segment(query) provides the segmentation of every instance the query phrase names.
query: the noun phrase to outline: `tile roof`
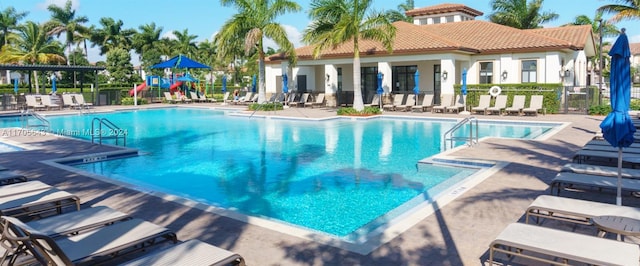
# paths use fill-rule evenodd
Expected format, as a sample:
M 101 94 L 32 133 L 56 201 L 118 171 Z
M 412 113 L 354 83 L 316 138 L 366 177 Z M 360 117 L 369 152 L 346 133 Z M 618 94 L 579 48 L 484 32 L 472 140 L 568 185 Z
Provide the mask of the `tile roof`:
M 472 16 L 482 16 L 483 14 L 482 12 L 474 9 L 462 4 L 443 3 L 437 5 L 421 8 L 413 9 L 405 12 L 405 15 L 415 17 L 415 16 L 432 15 L 440 14 L 445 13 L 460 12 L 465 13 Z
M 632 55 L 640 55 L 640 43 L 630 43 L 630 51 Z
M 591 32 L 592 28 L 591 25 L 581 25 L 577 26 L 567 26 L 561 27 L 551 28 L 531 29 L 526 31 L 528 31 L 541 35 L 553 38 L 567 41 L 573 45 L 577 49 L 584 49 L 587 40 L 592 36 Z M 595 43 L 595 39 L 591 39 Z

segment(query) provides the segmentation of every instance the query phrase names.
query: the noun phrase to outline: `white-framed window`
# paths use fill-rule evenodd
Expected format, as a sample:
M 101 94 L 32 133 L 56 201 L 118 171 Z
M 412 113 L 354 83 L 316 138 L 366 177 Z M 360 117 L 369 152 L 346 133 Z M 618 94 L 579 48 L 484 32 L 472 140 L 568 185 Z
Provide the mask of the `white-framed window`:
M 537 61 L 535 60 L 522 60 L 521 63 L 521 82 L 524 83 L 536 83 L 537 81 Z
M 482 84 L 492 84 L 493 82 L 493 62 L 480 62 L 480 68 L 479 77 L 480 75 L 479 83 Z

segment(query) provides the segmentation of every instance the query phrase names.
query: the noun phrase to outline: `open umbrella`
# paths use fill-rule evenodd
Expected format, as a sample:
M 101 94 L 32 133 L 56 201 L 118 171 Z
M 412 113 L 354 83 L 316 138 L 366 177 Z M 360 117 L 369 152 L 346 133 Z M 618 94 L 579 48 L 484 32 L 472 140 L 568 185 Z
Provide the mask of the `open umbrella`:
M 610 50 L 609 55 L 611 56 L 610 73 L 610 95 L 612 111 L 607 116 L 600 125 L 603 133 L 603 137 L 614 147 L 618 147 L 618 175 L 616 205 L 622 205 L 621 194 L 622 149 L 631 145 L 634 141 L 634 133 L 636 130 L 629 114 L 631 80 L 630 69 L 630 50 L 628 40 L 623 27 L 620 35 Z
M 252 92 L 254 92 L 255 94 L 256 90 L 256 76 L 254 73 L 252 81 Z
M 418 70 L 416 70 L 416 71 L 414 74 L 414 84 L 413 92 L 415 95 L 415 101 L 414 101 L 417 105 L 418 99 L 418 95 L 420 91 L 419 86 L 419 79 L 420 75 Z
M 381 105 L 382 101 L 382 95 L 384 91 L 382 87 L 383 74 L 380 71 L 377 75 L 377 91 L 376 91 L 379 97 L 379 101 L 378 99 L 380 109 L 382 109 Z

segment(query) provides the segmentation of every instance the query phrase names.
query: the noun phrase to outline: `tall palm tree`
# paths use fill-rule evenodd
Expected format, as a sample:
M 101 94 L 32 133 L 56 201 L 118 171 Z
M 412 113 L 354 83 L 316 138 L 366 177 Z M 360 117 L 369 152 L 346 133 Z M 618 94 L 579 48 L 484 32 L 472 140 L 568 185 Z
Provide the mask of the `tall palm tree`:
M 155 23 L 148 24 L 142 25 L 138 27 L 139 31 L 133 35 L 133 39 L 132 44 L 133 48 L 138 54 L 142 55 L 146 51 L 153 48 L 154 44 L 160 40 L 160 36 L 163 29 L 163 27 L 157 27 Z
M 128 50 L 132 48 L 132 36 L 137 32 L 133 29 L 122 29 L 124 23 L 120 20 L 116 21 L 112 18 L 103 17 L 99 20 L 102 27 L 103 28 L 95 29 L 91 39 L 93 46 L 98 45 L 100 48 L 100 55 L 104 55 L 109 51 L 113 49 L 121 48 Z
M 265 88 L 265 65 L 264 38 L 270 38 L 293 60 L 295 60 L 295 52 L 293 44 L 289 41 L 286 31 L 280 24 L 276 22 L 277 17 L 289 12 L 297 12 L 302 9 L 295 1 L 287 0 L 220 0 L 223 6 L 231 6 L 237 9 L 238 13 L 224 23 L 220 31 L 216 36 L 216 44 L 219 50 L 219 56 L 226 57 L 232 56 L 234 45 L 228 45 L 243 39 L 244 41 L 245 54 L 249 54 L 253 51 L 257 51 L 259 55 L 259 97 L 258 102 L 262 103 L 266 101 Z
M 385 14 L 391 22 L 402 21 L 413 23 L 413 18 L 410 16 L 406 16 L 406 12 L 415 8 L 414 1 L 415 0 L 406 0 L 405 3 L 400 4 L 397 6 L 397 10 L 390 10 L 385 13 Z
M 68 0 L 63 8 L 53 4 L 47 8 L 51 13 L 52 18 L 46 27 L 51 27 L 49 31 L 50 34 L 59 36 L 63 33 L 65 33 L 65 43 L 69 56 L 71 53 L 71 46 L 78 41 L 80 32 L 85 31 L 83 23 L 86 23 L 90 20 L 85 16 L 76 16 L 76 10 L 72 9 L 72 2 Z M 68 60 L 67 64 L 71 64 L 70 60 Z
M 521 29 L 531 29 L 540 28 L 542 24 L 555 20 L 560 16 L 556 13 L 552 12 L 546 12 L 540 13 L 541 7 L 542 9 L 543 0 L 530 0 L 528 3 L 527 0 L 492 0 L 491 5 L 494 13 L 490 14 L 489 17 L 490 21 L 499 24 Z
M 61 43 L 55 40 L 52 35 L 48 34 L 43 25 L 39 25 L 31 21 L 19 27 L 20 32 L 18 34 L 15 45 L 4 45 L 0 53 L 0 62 L 7 63 L 17 63 L 40 64 L 63 63 L 66 61 L 64 55 L 63 47 Z M 36 93 L 39 93 L 39 88 L 37 72 L 34 69 L 33 74 L 36 83 Z
M 174 29 L 173 34 L 176 36 L 175 49 L 179 54 L 182 54 L 193 57 L 197 49 L 197 44 L 193 41 L 199 36 L 195 35 L 191 35 L 188 33 L 188 29 L 185 29 L 181 32 Z
M 0 44 L 0 46 L 8 44 L 8 37 L 11 33 L 13 31 L 17 30 L 18 28 L 19 21 L 25 17 L 29 12 L 18 12 L 12 7 L 8 7 L 0 13 L 0 28 L 2 41 Z
M 381 43 L 389 53 L 391 53 L 396 31 L 395 27 L 383 13 L 371 12 L 367 14 L 372 4 L 372 0 L 314 0 L 311 4 L 311 10 L 308 12 L 312 20 L 311 24 L 304 30 L 303 41 L 307 43 L 315 46 L 313 52 L 314 58 L 319 58 L 324 50 L 335 48 L 344 43 L 353 42 L 353 77 L 354 99 L 353 108 L 361 112 L 364 108 L 361 89 L 361 78 L 359 40 L 373 40 Z
M 622 20 L 627 20 L 640 19 L 640 0 L 617 0 L 620 4 L 605 5 L 597 9 L 606 13 L 610 13 L 614 14 L 612 18 L 610 18 L 610 22 L 618 22 Z

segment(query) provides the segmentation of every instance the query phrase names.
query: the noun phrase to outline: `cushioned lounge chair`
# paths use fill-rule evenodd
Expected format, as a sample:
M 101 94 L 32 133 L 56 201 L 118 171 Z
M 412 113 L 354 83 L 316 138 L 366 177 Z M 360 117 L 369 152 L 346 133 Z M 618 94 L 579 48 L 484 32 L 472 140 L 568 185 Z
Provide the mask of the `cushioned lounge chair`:
M 605 140 L 597 139 L 593 139 L 595 140 L 591 140 L 584 145 L 597 145 L 606 146 L 610 146 L 612 145 Z M 628 147 L 636 148 L 640 148 L 640 143 L 636 143 L 634 142 Z
M 564 186 L 583 186 L 601 189 L 617 189 L 617 177 L 573 173 L 571 172 L 559 172 L 552 180 L 550 185 L 552 194 L 556 191 L 555 195 L 559 195 Z M 640 180 L 636 179 L 621 178 L 621 186 L 623 191 L 627 191 L 636 192 L 640 191 Z
M 612 204 L 577 199 L 548 195 L 540 195 L 527 207 L 525 223 L 529 223 L 535 217 L 538 224 L 540 218 L 551 219 L 587 225 L 592 225 L 591 218 L 599 216 L 615 216 L 626 217 L 640 220 L 640 208 L 625 206 L 620 206 Z
M 506 107 L 507 101 L 507 95 L 497 95 L 495 101 L 494 106 L 490 107 L 489 107 L 486 109 L 486 113 L 491 114 L 498 113 L 496 114 L 501 115 L 503 111 Z
M 520 257 L 554 265 L 579 262 L 594 265 L 639 265 L 640 249 L 637 244 L 628 243 L 614 240 L 542 227 L 540 226 L 517 223 L 512 223 L 505 228 L 490 245 L 489 258 L 489 264 L 494 266 L 494 253 L 498 252 L 513 256 Z
M 525 99 L 526 99 L 524 95 L 515 95 L 513 99 L 513 101 L 511 107 L 509 107 L 505 108 L 505 113 L 510 114 L 514 114 L 521 115 L 525 104 Z
M 26 177 L 22 175 L 12 171 L 0 171 L 0 186 L 2 186 L 17 183 L 24 182 L 28 181 Z M 2 196 L 2 193 L 0 193 L 0 196 Z
M 4 215 L 18 217 L 28 216 L 54 212 L 59 214 L 63 212 L 66 207 L 75 207 L 75 211 L 80 209 L 80 199 L 76 196 L 70 193 L 52 187 L 44 190 L 37 190 L 4 197 L 0 197 L 0 215 Z
M 522 109 L 522 113 L 526 115 L 530 114 L 531 115 L 537 115 L 540 110 L 542 110 L 543 114 L 546 115 L 546 110 L 543 106 L 543 102 L 544 98 L 543 95 L 532 95 L 530 101 L 529 107 L 525 108 Z
M 452 94 L 443 94 L 441 97 L 440 105 L 431 107 L 432 113 L 439 112 L 443 113 L 446 111 L 446 107 L 451 106 L 453 103 L 454 95 Z
M 165 249 L 159 250 L 139 258 L 121 264 L 121 266 L 171 265 L 232 265 L 245 266 L 244 260 L 240 255 L 197 240 L 190 240 L 185 242 L 175 245 Z
M 12 217 L 3 217 L 8 223 L 10 229 L 17 237 L 29 237 L 30 241 L 22 244 L 31 246 L 31 249 L 36 251 L 38 262 L 47 265 L 72 265 L 80 263 L 96 263 L 103 260 L 127 254 L 131 251 L 169 240 L 177 243 L 176 235 L 168 229 L 140 219 L 132 219 L 120 222 L 76 235 L 63 238 L 54 239 L 45 234 L 30 227 L 26 224 Z
M 605 176 L 618 177 L 618 168 L 616 167 L 585 164 L 568 163 L 561 168 L 561 172 L 572 172 L 581 174 L 585 174 Z M 621 168 L 621 176 L 624 178 L 629 178 L 640 179 L 640 169 Z
M 421 103 L 412 107 L 412 111 L 415 112 L 422 112 L 427 111 L 433 107 L 433 101 L 434 95 L 432 94 L 425 94 L 423 98 Z
M 475 113 L 477 113 L 482 112 L 485 116 L 486 114 L 487 108 L 489 108 L 490 107 L 491 95 L 480 95 L 479 101 L 477 106 L 471 108 L 471 111 Z
M 11 196 L 34 191 L 51 189 L 53 187 L 40 181 L 30 181 L 26 182 L 22 182 L 1 186 L 0 187 L 0 198 Z

